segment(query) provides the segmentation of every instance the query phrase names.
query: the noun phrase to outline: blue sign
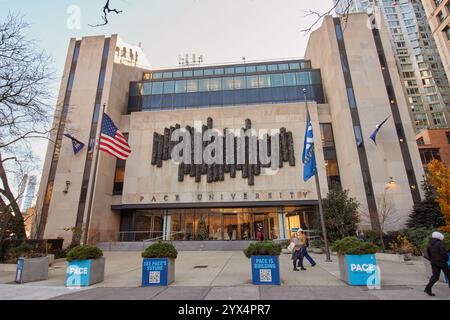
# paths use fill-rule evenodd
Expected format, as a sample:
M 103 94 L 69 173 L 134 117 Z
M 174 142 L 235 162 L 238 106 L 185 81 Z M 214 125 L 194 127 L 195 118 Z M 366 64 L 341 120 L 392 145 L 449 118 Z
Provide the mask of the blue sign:
M 366 255 L 346 255 L 346 259 L 348 275 L 349 285 L 365 285 L 374 286 L 380 284 L 380 278 L 376 263 L 376 259 L 374 254 L 370 254 Z
M 154 258 L 150 259 L 148 258 L 143 259 L 142 276 L 142 287 L 153 286 L 168 286 L 168 268 L 169 262 L 167 258 Z
M 280 285 L 281 283 L 280 279 L 279 262 L 279 256 L 251 256 L 252 274 L 252 280 L 253 284 L 260 285 Z
M 15 281 L 17 283 L 21 283 L 22 281 L 23 268 L 24 264 L 23 258 L 19 258 L 17 264 L 16 274 Z
M 68 263 L 66 275 L 66 287 L 82 287 L 90 285 L 90 280 L 91 260 L 82 260 L 78 261 L 72 261 Z
M 444 275 L 444 282 L 447 283 L 449 282 L 449 280 L 445 274 Z M 448 253 L 449 258 L 448 263 L 449 268 L 450 266 L 450 253 Z

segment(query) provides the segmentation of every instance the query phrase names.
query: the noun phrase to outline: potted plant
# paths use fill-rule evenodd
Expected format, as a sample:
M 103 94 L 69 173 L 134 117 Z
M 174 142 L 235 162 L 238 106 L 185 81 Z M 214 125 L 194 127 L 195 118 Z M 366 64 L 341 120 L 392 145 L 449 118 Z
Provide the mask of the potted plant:
M 401 262 L 405 261 L 411 261 L 413 252 L 414 252 L 414 245 L 409 241 L 407 237 L 399 235 L 396 240 L 390 243 L 390 248 L 396 253 L 398 258 Z
M 142 268 L 142 287 L 153 286 L 165 286 L 169 285 L 174 281 L 175 275 L 175 260 L 178 256 L 178 252 L 172 243 L 159 241 L 150 246 L 142 252 L 143 263 Z
M 68 264 L 66 275 L 66 287 L 86 287 L 104 281 L 105 265 L 105 259 L 102 250 L 93 246 L 84 245 L 82 246 L 75 246 L 67 252 L 66 257 Z
M 340 276 L 341 280 L 353 286 L 366 285 L 379 285 L 380 281 L 379 274 L 377 270 L 375 253 L 380 249 L 375 245 L 369 242 L 365 242 L 355 237 L 347 237 L 336 241 L 333 245 L 332 250 L 338 253 Z
M 251 243 L 244 251 L 244 253 L 247 258 L 251 258 L 252 278 L 253 285 L 280 285 L 281 283 L 279 264 L 279 256 L 282 252 L 282 248 L 281 244 L 271 241 L 260 241 L 262 242 Z
M 37 252 L 33 250 L 30 246 L 24 243 L 13 249 L 12 255 L 18 255 L 15 282 L 18 283 L 27 283 L 36 281 L 47 280 L 48 278 L 49 258 L 46 254 Z
M 424 265 L 425 265 L 426 273 L 427 277 L 431 277 L 432 273 L 432 269 L 431 266 L 430 261 L 423 257 Z M 443 233 L 444 237 L 444 245 L 447 249 L 447 251 L 450 258 L 450 234 L 448 233 Z M 430 235 L 424 239 L 420 249 L 421 249 L 422 255 L 426 252 L 431 238 L 431 235 Z M 442 271 L 440 277 L 439 281 L 441 282 L 448 283 L 448 278 L 447 280 L 445 276 Z M 449 267 L 450 265 L 450 259 L 449 261 Z

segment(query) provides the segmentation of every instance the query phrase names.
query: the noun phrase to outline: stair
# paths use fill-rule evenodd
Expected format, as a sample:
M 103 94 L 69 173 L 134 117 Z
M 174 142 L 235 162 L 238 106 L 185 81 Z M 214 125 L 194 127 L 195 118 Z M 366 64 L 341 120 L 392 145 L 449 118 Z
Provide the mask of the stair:
M 248 247 L 249 244 L 254 241 L 171 241 L 178 251 L 241 251 Z M 105 251 L 143 251 L 146 247 L 150 246 L 153 242 L 103 242 L 96 245 L 101 249 Z

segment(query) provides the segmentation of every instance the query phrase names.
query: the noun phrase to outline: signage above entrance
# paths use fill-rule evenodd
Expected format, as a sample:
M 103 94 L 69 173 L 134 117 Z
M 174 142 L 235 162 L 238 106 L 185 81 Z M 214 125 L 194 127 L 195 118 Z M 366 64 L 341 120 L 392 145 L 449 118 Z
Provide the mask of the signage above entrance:
M 237 171 L 241 171 L 242 179 L 247 179 L 250 186 L 255 185 L 255 176 L 264 175 L 273 175 L 287 163 L 290 167 L 295 167 L 295 158 L 293 134 L 285 128 L 276 129 L 256 130 L 252 128 L 252 123 L 250 119 L 245 119 L 245 128 L 235 129 L 225 129 L 221 131 L 213 128 L 213 119 L 208 117 L 206 126 L 199 122 L 195 122 L 193 127 L 189 126 L 183 128 L 178 124 L 164 129 L 164 134 L 155 132 L 153 138 L 152 165 L 162 168 L 164 161 L 171 160 L 178 165 L 178 181 L 183 182 L 186 176 L 194 177 L 197 184 L 201 182 L 202 176 L 206 175 L 207 182 L 211 183 L 225 180 L 225 173 L 229 174 L 231 178 L 236 178 Z

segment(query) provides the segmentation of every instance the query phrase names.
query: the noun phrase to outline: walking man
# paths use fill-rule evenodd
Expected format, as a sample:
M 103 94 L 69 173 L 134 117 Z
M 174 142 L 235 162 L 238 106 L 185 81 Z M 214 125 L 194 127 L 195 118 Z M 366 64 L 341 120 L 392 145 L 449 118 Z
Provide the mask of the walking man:
M 303 261 L 303 257 L 307 259 L 313 268 L 316 264 L 316 263 L 312 257 L 309 254 L 307 250 L 307 249 L 309 245 L 309 240 L 307 236 L 301 228 L 299 231 L 299 235 L 300 241 L 303 245 L 302 246 L 302 259 Z
M 432 288 L 435 283 L 440 279 L 441 270 L 447 278 L 449 282 L 449 288 L 450 286 L 450 268 L 448 264 L 449 258 L 447 249 L 443 243 L 444 237 L 443 233 L 437 232 L 433 232 L 432 237 L 429 243 L 425 257 L 429 259 L 431 264 L 432 270 L 432 275 L 430 279 L 428 284 L 425 289 L 424 292 L 431 296 L 436 296 L 432 292 Z

